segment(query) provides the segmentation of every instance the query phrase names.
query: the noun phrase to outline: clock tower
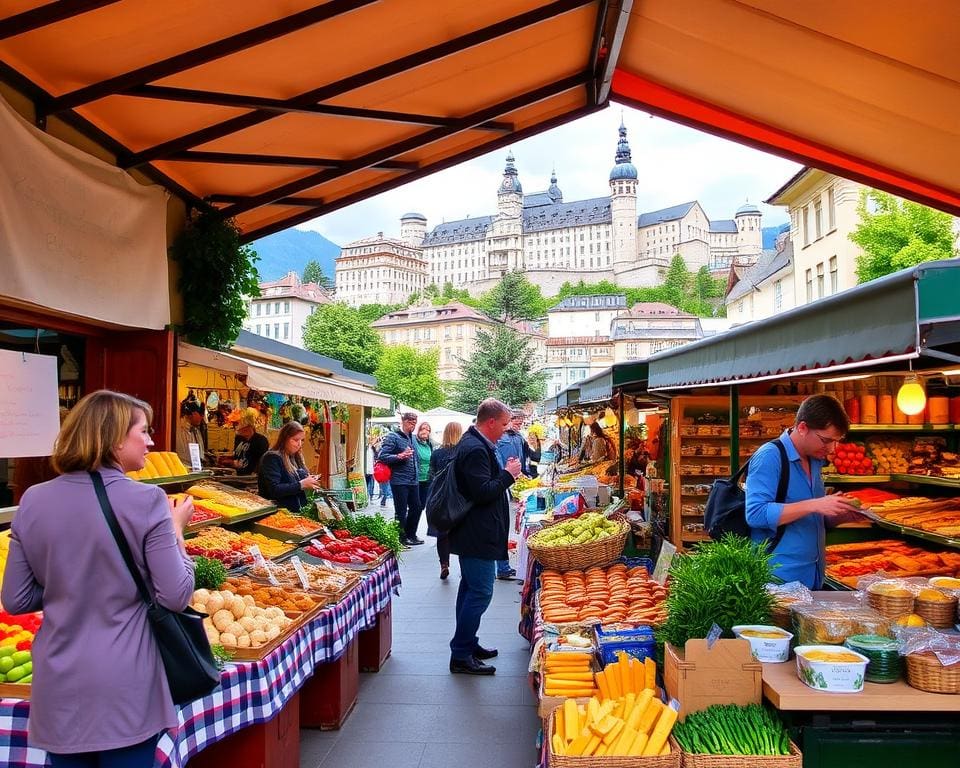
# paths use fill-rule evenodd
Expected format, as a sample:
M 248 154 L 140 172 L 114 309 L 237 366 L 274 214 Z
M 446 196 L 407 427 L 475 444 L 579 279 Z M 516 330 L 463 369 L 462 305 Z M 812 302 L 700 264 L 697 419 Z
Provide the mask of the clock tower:
M 493 222 L 488 238 L 489 276 L 493 278 L 501 277 L 509 271 L 524 269 L 522 245 L 522 219 L 523 193 L 512 152 L 507 155 L 503 176 L 498 189 L 498 212 Z

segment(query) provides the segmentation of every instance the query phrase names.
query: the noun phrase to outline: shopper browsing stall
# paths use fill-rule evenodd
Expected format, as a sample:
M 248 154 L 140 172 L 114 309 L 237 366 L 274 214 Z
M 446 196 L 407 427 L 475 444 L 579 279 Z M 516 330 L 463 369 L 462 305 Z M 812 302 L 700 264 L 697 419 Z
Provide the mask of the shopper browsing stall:
M 400 431 L 391 432 L 384 438 L 378 458 L 391 468 L 390 485 L 394 501 L 395 517 L 400 526 L 403 544 L 424 544 L 423 540 L 408 535 L 407 518 L 415 509 L 418 520 L 420 507 L 419 490 L 419 455 L 414 445 L 415 440 L 414 431 L 417 421 L 417 415 L 412 412 L 402 414 Z
M 49 751 L 52 766 L 76 764 L 77 753 L 91 753 L 88 763 L 151 767 L 159 735 L 178 722 L 159 651 L 147 618 L 146 606 L 129 572 L 99 504 L 90 472 L 100 473 L 108 499 L 142 576 L 162 607 L 180 612 L 189 604 L 194 588 L 193 562 L 185 554 L 182 532 L 193 511 L 189 497 L 174 507 L 160 488 L 128 479 L 123 473 L 142 469 L 151 445 L 151 406 L 128 395 L 101 390 L 82 398 L 66 418 L 51 459 L 61 476 L 26 490 L 14 522 L 2 593 L 3 609 L 15 614 L 44 610 L 43 622 L 33 645 L 33 673 L 29 722 L 30 746 Z
M 231 466 L 236 469 L 238 475 L 249 475 L 255 473 L 258 469 L 261 458 L 269 449 L 269 444 L 267 438 L 255 430 L 259 415 L 255 409 L 247 408 L 242 413 L 237 423 L 233 458 L 227 460 Z
M 604 434 L 603 430 L 595 420 L 589 426 L 589 431 L 580 454 L 581 461 L 590 463 L 607 460 L 612 460 L 616 458 L 616 448 L 610 438 Z
M 417 428 L 415 443 L 415 448 L 418 454 L 418 499 L 419 503 L 416 509 L 408 512 L 406 528 L 406 536 L 409 541 L 417 540 L 417 530 L 419 526 L 420 518 L 426 502 L 426 498 L 429 486 L 430 461 L 434 448 L 431 438 L 431 427 L 429 423 L 423 421 Z
M 318 478 L 309 474 L 305 466 L 301 450 L 305 435 L 303 427 L 297 422 L 291 421 L 282 427 L 272 449 L 261 458 L 258 474 L 258 486 L 259 494 L 293 513 L 299 512 L 307 503 L 305 490 L 318 490 L 321 486 Z
M 823 583 L 825 564 L 825 528 L 860 518 L 858 508 L 849 503 L 842 494 L 825 495 L 821 471 L 828 455 L 845 436 L 850 423 L 839 401 L 829 395 L 819 394 L 805 399 L 797 412 L 794 426 L 779 437 L 790 463 L 786 500 L 783 504 L 775 501 L 781 469 L 781 454 L 772 442 L 761 446 L 751 458 L 746 483 L 746 519 L 755 541 L 771 540 L 775 575 L 785 582 L 799 581 L 812 589 L 820 589 Z
M 462 425 L 458 422 L 449 422 L 444 429 L 441 447 L 432 452 L 430 459 L 427 489 L 432 484 L 434 477 L 446 467 L 454 457 L 456 447 L 462 437 L 463 431 Z M 428 529 L 428 535 L 437 537 L 437 552 L 440 565 L 440 580 L 446 580 L 449 575 L 450 547 L 448 532 L 435 531 L 432 527 Z

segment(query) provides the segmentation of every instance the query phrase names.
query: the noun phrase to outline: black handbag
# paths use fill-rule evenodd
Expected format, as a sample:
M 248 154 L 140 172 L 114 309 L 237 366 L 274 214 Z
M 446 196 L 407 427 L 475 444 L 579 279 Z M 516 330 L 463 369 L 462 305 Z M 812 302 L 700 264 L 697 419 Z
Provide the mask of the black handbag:
M 160 652 L 173 702 L 179 706 L 208 694 L 220 684 L 220 676 L 202 622 L 206 615 L 198 612 L 189 607 L 179 613 L 167 609 L 151 598 L 110 504 L 102 477 L 98 472 L 90 472 L 101 509 L 126 565 L 147 608 L 147 615 Z
M 456 456 L 432 479 L 428 497 L 426 501 L 425 508 L 428 524 L 439 533 L 449 533 L 461 523 L 467 515 L 472 507 L 472 502 L 465 498 L 459 490 L 455 472 Z

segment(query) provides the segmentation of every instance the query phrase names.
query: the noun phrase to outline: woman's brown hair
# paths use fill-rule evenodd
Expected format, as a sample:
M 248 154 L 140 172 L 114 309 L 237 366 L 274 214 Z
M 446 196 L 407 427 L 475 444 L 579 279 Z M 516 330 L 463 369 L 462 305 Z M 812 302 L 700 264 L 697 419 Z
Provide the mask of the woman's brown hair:
M 152 421 L 153 413 L 151 406 L 145 402 L 129 395 L 108 390 L 98 390 L 83 397 L 67 414 L 55 443 L 51 464 L 60 473 L 97 470 L 103 466 L 116 464 L 115 452 L 133 426 L 138 413 L 143 412 L 148 424 Z
M 280 455 L 287 471 L 292 475 L 296 475 L 297 468 L 306 468 L 301 451 L 292 456 L 286 452 L 285 446 L 288 440 L 292 437 L 304 432 L 303 426 L 295 421 L 289 421 L 280 430 L 273 446 L 272 450 Z
M 458 422 L 449 422 L 444 429 L 442 437 L 442 447 L 447 448 L 452 448 L 460 441 L 463 431 L 462 425 Z

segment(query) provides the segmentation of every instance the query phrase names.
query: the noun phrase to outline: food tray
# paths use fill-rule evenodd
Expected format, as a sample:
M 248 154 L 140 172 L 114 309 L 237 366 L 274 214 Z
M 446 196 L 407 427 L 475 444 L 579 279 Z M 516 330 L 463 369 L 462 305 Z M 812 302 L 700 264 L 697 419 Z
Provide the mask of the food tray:
M 224 526 L 231 526 L 251 520 L 266 516 L 274 512 L 279 508 L 275 505 L 271 505 L 260 509 L 251 511 L 243 514 L 231 517 L 227 516 L 223 516 L 220 524 Z
M 340 563 L 331 561 L 309 554 L 304 550 L 300 550 L 300 557 L 302 561 L 329 567 L 335 567 L 358 572 L 366 572 L 371 571 L 383 564 L 393 553 L 389 551 L 381 555 L 375 560 L 369 563 L 362 564 Z
M 682 751 L 681 758 L 681 768 L 801 768 L 803 761 L 801 752 L 795 743 L 791 740 L 789 745 L 790 755 L 784 755 L 763 756 L 757 755 L 722 755 L 696 754 Z
M 308 534 L 299 535 L 282 529 L 276 528 L 260 523 L 255 523 L 248 529 L 252 532 L 261 534 L 270 538 L 299 545 L 308 542 L 312 539 L 320 535 L 323 531 L 323 527 L 318 527 Z
M 210 478 L 214 473 L 210 470 L 203 470 L 199 472 L 195 472 L 184 475 L 168 477 L 139 479 L 138 482 L 155 485 L 167 485 L 180 484 L 188 482 L 193 482 Z
M 233 656 L 233 661 L 259 661 L 263 659 L 303 627 L 307 620 L 311 619 L 316 614 L 312 611 L 295 618 L 287 630 L 259 648 L 229 648 L 225 649 Z M 322 610 L 322 605 L 316 611 Z
M 224 519 L 221 517 L 217 517 L 205 520 L 189 524 L 184 528 L 184 535 L 188 534 L 195 533 L 204 528 L 216 525 L 221 525 Z
M 0 683 L 0 698 L 13 698 L 27 700 L 31 699 L 31 686 L 29 683 L 25 684 L 13 683 Z
M 555 728 L 555 708 L 550 714 L 544 738 L 548 753 L 548 765 L 552 768 L 681 768 L 681 748 L 671 734 L 668 739 L 671 751 L 668 755 L 652 756 L 648 757 L 603 755 L 599 756 L 574 756 L 558 755 L 553 752 L 551 738 Z M 742 763 L 736 766 L 741 768 Z

